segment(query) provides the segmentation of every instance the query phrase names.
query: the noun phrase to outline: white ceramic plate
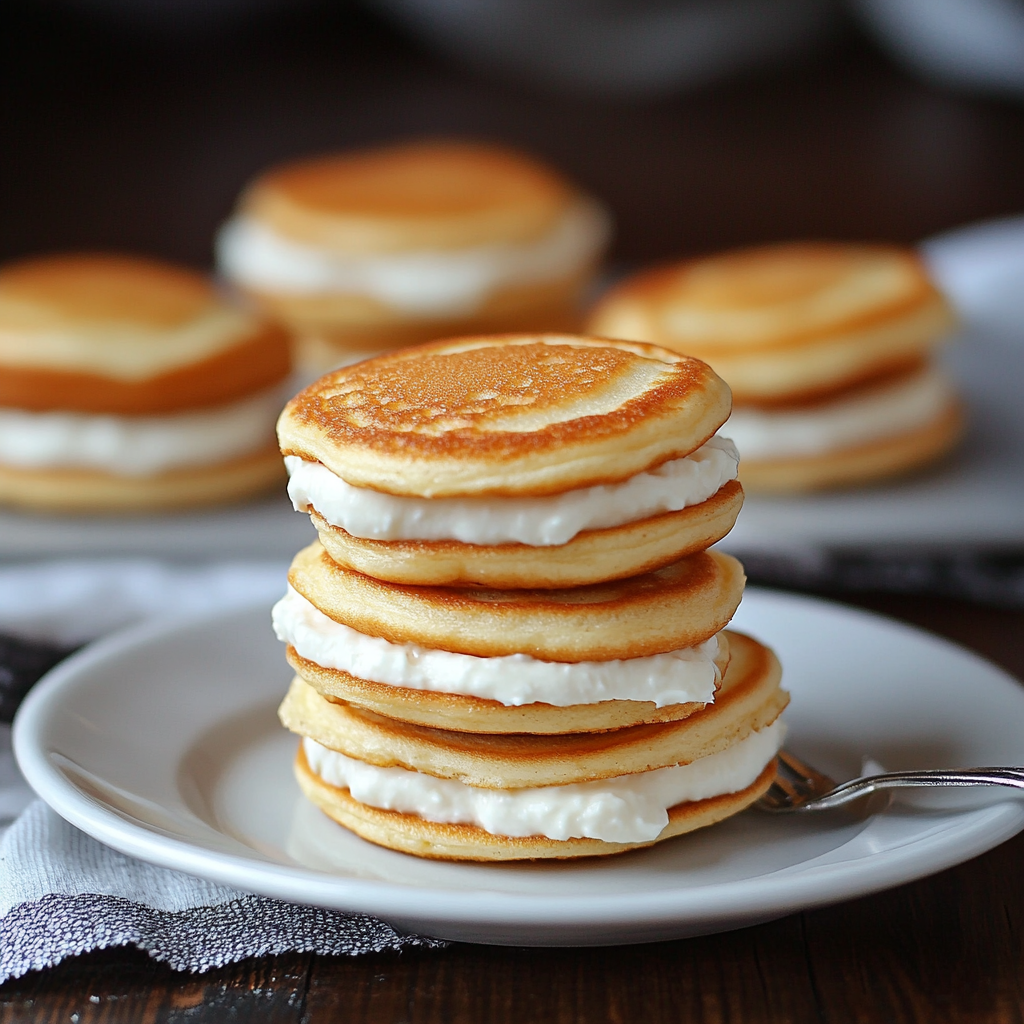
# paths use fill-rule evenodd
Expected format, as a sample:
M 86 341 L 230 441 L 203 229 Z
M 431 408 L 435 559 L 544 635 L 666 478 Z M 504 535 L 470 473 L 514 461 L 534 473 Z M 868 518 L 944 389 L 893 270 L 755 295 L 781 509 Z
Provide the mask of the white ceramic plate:
M 789 498 L 749 496 L 735 528 L 722 546 L 738 553 L 900 547 L 942 549 L 950 546 L 987 548 L 1020 547 L 1024 540 L 1024 377 L 1024 217 L 970 227 L 929 240 L 922 248 L 935 276 L 955 304 L 966 326 L 944 357 L 969 405 L 969 432 L 957 454 L 923 474 L 873 487 Z
M 455 939 L 504 944 L 607 944 L 686 936 L 738 927 L 892 886 L 961 862 L 997 844 L 1024 828 L 1024 802 L 960 797 L 957 808 L 899 804 L 872 819 L 772 817 L 753 810 L 712 828 L 641 851 L 611 858 L 521 865 L 471 865 L 430 862 L 372 846 L 332 822 L 302 800 L 290 772 L 296 741 L 277 724 L 274 711 L 290 676 L 264 606 L 202 622 L 150 625 L 98 642 L 59 667 L 30 694 L 15 723 L 15 747 L 20 766 L 35 790 L 63 816 L 101 841 L 146 860 L 282 899 L 375 914 L 409 930 Z M 816 600 L 753 590 L 745 598 L 736 624 L 775 646 L 792 696 L 789 747 L 842 778 L 856 775 L 865 754 L 892 768 L 1024 762 L 1024 689 L 999 669 L 960 648 L 893 622 Z

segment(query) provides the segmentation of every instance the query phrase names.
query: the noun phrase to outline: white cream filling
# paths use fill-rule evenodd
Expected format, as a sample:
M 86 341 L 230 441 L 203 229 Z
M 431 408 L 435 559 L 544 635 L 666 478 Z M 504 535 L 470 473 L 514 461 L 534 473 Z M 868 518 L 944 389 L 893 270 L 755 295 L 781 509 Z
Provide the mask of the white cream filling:
M 589 199 L 575 202 L 548 234 L 532 242 L 498 243 L 447 251 L 419 251 L 383 254 L 348 254 L 303 244 L 283 237 L 255 219 L 243 214 L 228 221 L 219 232 L 216 245 L 219 268 L 231 279 L 253 289 L 294 294 L 342 293 L 366 295 L 412 315 L 444 317 L 472 314 L 499 288 L 554 280 L 580 270 L 601 253 L 610 235 L 610 221 L 603 208 Z
M 303 749 L 311 770 L 330 785 L 348 789 L 355 800 L 373 807 L 417 815 L 433 822 L 473 824 L 492 834 L 511 837 L 544 836 L 558 841 L 583 836 L 621 844 L 656 840 L 669 822 L 668 810 L 679 804 L 741 791 L 754 782 L 782 744 L 786 727 L 778 721 L 722 751 L 686 764 L 631 775 L 569 785 L 507 790 L 483 789 L 399 767 L 382 768 L 346 757 L 305 737 Z
M 330 523 L 356 537 L 380 540 L 454 540 L 470 544 L 491 545 L 516 542 L 538 547 L 564 544 L 584 530 L 614 527 L 704 502 L 737 475 L 739 457 L 731 440 L 715 436 L 687 457 L 672 460 L 620 483 L 583 488 L 549 496 L 516 498 L 424 498 L 392 495 L 350 485 L 321 464 L 288 455 L 284 461 L 290 476 L 288 492 L 297 511 L 314 509 Z
M 942 372 L 929 365 L 911 378 L 872 392 L 801 410 L 790 411 L 735 408 L 725 427 L 744 458 L 761 460 L 824 454 L 895 436 L 925 425 L 941 414 L 953 397 L 953 389 Z
M 230 405 L 160 416 L 126 416 L 55 412 L 37 412 L 0 407 L 0 463 L 27 469 L 69 468 L 97 470 L 120 476 L 146 476 L 183 467 L 210 465 L 251 454 L 274 443 L 274 425 L 285 398 L 281 388 L 276 387 Z
M 720 651 L 717 635 L 697 646 L 652 656 L 596 662 L 547 662 L 525 654 L 482 657 L 427 648 L 413 643 L 393 643 L 383 638 L 365 635 L 328 617 L 290 586 L 286 595 L 274 607 L 272 617 L 277 638 L 293 646 L 300 656 L 322 667 L 344 671 L 360 679 L 418 690 L 459 694 L 498 701 L 508 707 L 537 703 L 568 706 L 615 700 L 653 701 L 658 707 L 690 702 L 712 703 L 720 674 L 714 660 Z

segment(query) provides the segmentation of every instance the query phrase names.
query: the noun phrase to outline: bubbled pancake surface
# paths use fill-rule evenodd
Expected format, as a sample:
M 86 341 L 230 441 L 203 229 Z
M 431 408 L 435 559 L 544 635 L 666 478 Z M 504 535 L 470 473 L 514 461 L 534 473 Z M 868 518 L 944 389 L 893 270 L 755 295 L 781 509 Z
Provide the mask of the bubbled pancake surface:
M 118 476 L 98 471 L 71 469 L 32 470 L 0 464 L 0 503 L 34 509 L 64 513 L 125 513 L 166 511 L 221 504 L 256 495 L 284 486 L 285 476 L 277 448 L 271 447 L 260 452 L 217 464 L 175 470 L 149 476 Z
M 354 800 L 348 790 L 329 785 L 311 771 L 300 746 L 295 763 L 296 777 L 305 796 L 334 820 L 366 840 L 387 848 L 432 859 L 498 862 L 534 859 L 558 859 L 615 854 L 644 847 L 719 822 L 753 804 L 770 786 L 775 777 L 775 760 L 769 763 L 751 786 L 736 793 L 680 804 L 669 810 L 669 823 L 655 841 L 636 843 L 615 843 L 589 838 L 554 840 L 543 836 L 507 837 L 494 835 L 474 825 L 431 822 L 416 815 L 375 808 Z
M 828 453 L 771 460 L 743 459 L 740 470 L 745 488 L 758 493 L 788 493 L 832 487 L 859 485 L 904 473 L 937 460 L 954 448 L 963 435 L 965 418 L 961 404 L 954 399 L 930 422 L 920 427 L 885 438 Z
M 328 373 L 289 402 L 277 425 L 282 452 L 321 462 L 348 483 L 392 494 L 430 497 L 542 495 L 624 479 L 695 450 L 715 433 L 731 412 L 730 389 L 705 363 L 651 346 L 567 335 L 501 335 L 449 340 L 394 353 Z
M 575 190 L 556 173 L 520 153 L 498 147 L 463 143 L 425 142 L 366 151 L 340 154 L 291 163 L 264 174 L 243 197 L 242 210 L 288 238 L 345 253 L 379 253 L 460 248 L 485 244 L 529 241 L 545 233 L 575 195 Z
M 613 290 L 594 310 L 587 328 L 594 333 L 647 341 L 705 359 L 730 382 L 737 402 L 793 397 L 849 385 L 921 356 L 954 324 L 951 310 L 929 279 L 921 261 L 913 251 L 892 246 L 813 243 L 791 243 L 730 252 L 640 273 Z
M 152 415 L 223 404 L 264 389 L 285 379 L 290 369 L 289 341 L 284 332 L 225 302 L 205 277 L 183 268 L 139 258 L 97 254 L 83 254 L 40 258 L 8 265 L 0 273 L 0 405 L 39 411 L 55 410 L 122 415 Z
M 414 689 L 360 679 L 342 670 L 323 667 L 302 657 L 289 644 L 285 655 L 299 678 L 329 701 L 346 704 L 401 721 L 443 729 L 477 733 L 527 733 L 544 735 L 600 731 L 653 722 L 678 721 L 704 708 L 704 702 L 692 702 L 658 707 L 651 701 L 607 700 L 595 704 L 562 706 L 540 703 L 509 707 L 497 701 L 464 695 Z M 721 678 L 730 663 L 729 630 L 719 635 L 719 651 L 715 661 Z
M 511 734 L 478 734 L 414 725 L 326 699 L 297 677 L 278 712 L 285 727 L 354 759 L 382 767 L 400 767 L 482 788 L 511 789 L 572 784 L 633 774 L 690 762 L 724 750 L 772 723 L 789 703 L 788 694 L 779 688 L 781 670 L 771 650 L 738 633 L 733 638 L 733 657 L 713 703 L 679 721 L 637 725 L 608 731 L 563 735 Z
M 449 651 L 486 657 L 520 653 L 552 661 L 610 660 L 662 653 L 699 644 L 726 626 L 740 602 L 745 578 L 739 561 L 718 551 L 698 553 L 652 572 L 621 581 L 559 590 L 505 590 L 471 587 L 422 587 L 382 582 L 334 564 L 318 541 L 296 554 L 288 579 L 298 592 L 326 615 L 367 635 Z
M 616 527 L 581 532 L 565 545 L 538 547 L 515 543 L 488 546 L 449 541 L 384 541 L 354 537 L 341 528 L 329 524 L 314 509 L 310 514 L 325 549 L 336 563 L 375 578 L 391 582 L 431 586 L 473 584 L 509 588 L 562 588 L 620 579 L 654 570 L 690 554 L 702 551 L 724 537 L 732 527 L 742 505 L 743 493 L 738 481 L 730 481 L 702 503 Z

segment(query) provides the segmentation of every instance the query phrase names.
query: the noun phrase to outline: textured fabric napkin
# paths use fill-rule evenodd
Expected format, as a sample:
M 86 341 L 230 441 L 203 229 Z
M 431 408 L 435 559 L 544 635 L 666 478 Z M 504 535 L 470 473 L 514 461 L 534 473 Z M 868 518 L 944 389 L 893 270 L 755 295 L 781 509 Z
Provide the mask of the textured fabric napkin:
M 17 770 L 10 748 L 10 728 L 0 725 L 0 981 L 58 963 L 66 957 L 101 948 L 132 945 L 180 970 L 200 971 L 248 957 L 290 951 L 350 954 L 444 943 L 401 933 L 370 917 L 296 905 L 249 894 L 126 857 L 93 840 L 64 821 L 34 797 Z M 283 593 L 287 565 L 274 563 L 171 567 L 148 561 L 71 561 L 0 568 L 0 634 L 71 648 L 110 631 L 157 615 L 220 610 L 265 596 L 268 602 Z M 12 689 L 11 646 L 7 647 L 7 664 L 0 663 L 0 684 Z

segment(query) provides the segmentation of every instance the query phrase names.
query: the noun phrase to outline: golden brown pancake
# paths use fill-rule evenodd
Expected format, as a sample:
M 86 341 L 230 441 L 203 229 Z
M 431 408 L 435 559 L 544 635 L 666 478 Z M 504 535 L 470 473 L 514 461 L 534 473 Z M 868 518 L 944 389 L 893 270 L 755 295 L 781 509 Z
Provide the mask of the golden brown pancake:
M 141 257 L 100 253 L 81 253 L 38 257 L 6 265 L 0 273 L 0 308 L 5 324 L 53 328 L 67 325 L 125 323 L 143 327 L 172 329 L 202 316 L 216 301 L 213 290 L 205 278 L 187 269 Z
M 931 282 L 919 257 L 911 249 L 882 245 L 827 243 L 787 243 L 725 253 L 640 273 L 614 289 L 593 311 L 587 328 L 593 333 L 650 342 L 706 360 L 730 383 L 736 404 L 794 400 L 846 387 L 922 358 L 953 325 L 952 310 Z
M 277 426 L 282 453 L 321 463 L 349 484 L 392 494 L 431 497 L 543 495 L 622 480 L 694 451 L 711 437 L 728 416 L 731 406 L 729 388 L 702 362 L 648 345 L 560 335 L 510 335 L 456 339 L 393 353 L 330 373 L 303 391 L 288 404 Z
M 4 367 L 0 373 L 0 407 L 13 407 L 34 411 L 61 411 L 132 416 L 160 415 L 227 404 L 283 381 L 290 370 L 289 343 L 286 335 L 276 326 L 261 327 L 249 338 L 225 351 L 196 363 L 139 381 L 126 382 L 97 374 L 22 367 Z
M 211 465 L 179 469 L 148 476 L 118 476 L 97 471 L 74 469 L 33 470 L 0 464 L 0 503 L 31 509 L 78 514 L 113 514 L 167 511 L 229 503 L 284 486 L 285 476 L 277 449 L 272 447 L 254 454 Z
M 713 703 L 681 720 L 565 735 L 511 734 L 478 734 L 411 724 L 355 707 L 327 700 L 297 676 L 278 713 L 285 727 L 351 758 L 382 767 L 400 767 L 486 789 L 511 789 L 562 785 L 623 776 L 691 762 L 726 749 L 774 722 L 790 701 L 787 693 L 779 688 L 781 671 L 772 651 L 742 634 L 733 634 L 734 656 Z
M 952 401 L 935 419 L 921 427 L 868 443 L 823 454 L 776 459 L 743 459 L 739 468 L 745 488 L 758 493 L 790 493 L 834 487 L 859 485 L 903 474 L 931 463 L 952 450 L 963 435 L 964 415 L 960 402 Z
M 704 708 L 704 702 L 691 702 L 660 707 L 649 701 L 609 700 L 595 704 L 564 706 L 540 703 L 509 707 L 497 701 L 459 694 L 420 690 L 364 680 L 338 669 L 326 668 L 302 657 L 289 645 L 285 657 L 301 679 L 329 701 L 349 705 L 402 721 L 438 728 L 477 733 L 501 733 L 562 734 L 609 730 L 639 724 L 680 720 Z M 719 634 L 719 652 L 714 661 L 722 677 L 730 662 L 729 630 Z
M 584 531 L 564 545 L 537 547 L 516 543 L 489 546 L 450 541 L 383 541 L 355 537 L 328 522 L 313 509 L 310 516 L 331 559 L 342 566 L 385 581 L 430 586 L 474 584 L 503 588 L 562 588 L 620 579 L 657 569 L 690 554 L 702 551 L 724 537 L 731 529 L 742 505 L 743 491 L 738 481 L 730 481 L 703 503 L 616 527 Z
M 641 657 L 697 645 L 723 629 L 739 605 L 745 580 L 740 562 L 718 551 L 699 553 L 652 572 L 623 581 L 559 590 L 499 590 L 469 587 L 420 587 L 382 582 L 341 567 L 316 542 L 296 554 L 289 573 L 290 585 L 324 614 L 367 635 L 382 637 L 394 643 L 414 643 L 437 649 L 486 657 L 523 653 L 545 660 L 569 662 Z
M 189 270 L 141 258 L 99 254 L 40 257 L 0 268 L 0 406 L 36 411 L 58 411 L 120 415 L 155 415 L 225 405 L 284 381 L 290 370 L 289 342 L 283 331 L 227 304 L 206 278 Z
M 416 815 L 375 808 L 352 799 L 348 790 L 329 785 L 311 771 L 300 746 L 295 765 L 296 777 L 306 797 L 330 817 L 362 838 L 381 846 L 431 859 L 485 861 L 509 861 L 531 859 L 556 859 L 615 854 L 647 846 L 722 821 L 754 803 L 770 786 L 775 776 L 775 761 L 770 762 L 752 785 L 738 792 L 677 805 L 669 810 L 669 823 L 655 841 L 635 843 L 613 843 L 591 838 L 555 840 L 543 836 L 507 837 L 494 835 L 475 825 L 432 822 Z
M 488 145 L 446 142 L 423 142 L 299 161 L 269 171 L 252 185 L 242 197 L 241 208 L 288 238 L 341 252 L 392 253 L 414 250 L 456 249 L 498 242 L 522 242 L 545 234 L 576 192 L 558 175 L 520 153 Z

